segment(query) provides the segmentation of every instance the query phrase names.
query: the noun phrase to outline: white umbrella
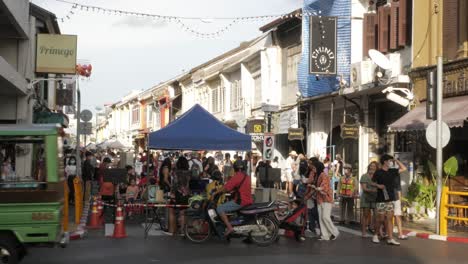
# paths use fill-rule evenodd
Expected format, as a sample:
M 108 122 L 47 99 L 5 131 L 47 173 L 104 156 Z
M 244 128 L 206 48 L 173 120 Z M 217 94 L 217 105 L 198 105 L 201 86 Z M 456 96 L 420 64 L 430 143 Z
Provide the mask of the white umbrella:
M 109 141 L 104 144 L 106 148 L 117 149 L 123 149 L 127 147 L 118 140 L 112 140 L 114 141 Z

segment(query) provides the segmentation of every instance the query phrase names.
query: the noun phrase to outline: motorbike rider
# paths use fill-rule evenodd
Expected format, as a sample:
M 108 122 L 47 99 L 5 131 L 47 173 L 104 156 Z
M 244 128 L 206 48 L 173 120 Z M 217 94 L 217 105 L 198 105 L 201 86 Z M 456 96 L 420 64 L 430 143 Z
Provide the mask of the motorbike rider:
M 219 216 L 226 226 L 225 236 L 227 236 L 233 232 L 234 230 L 226 214 L 227 213 L 236 211 L 246 206 L 251 205 L 253 201 L 251 193 L 251 177 L 245 173 L 245 165 L 241 160 L 237 160 L 233 165 L 234 169 L 234 176 L 225 184 L 223 188 L 216 193 L 217 194 L 228 192 L 233 194 L 233 199 L 218 206 L 217 208 L 217 212 Z

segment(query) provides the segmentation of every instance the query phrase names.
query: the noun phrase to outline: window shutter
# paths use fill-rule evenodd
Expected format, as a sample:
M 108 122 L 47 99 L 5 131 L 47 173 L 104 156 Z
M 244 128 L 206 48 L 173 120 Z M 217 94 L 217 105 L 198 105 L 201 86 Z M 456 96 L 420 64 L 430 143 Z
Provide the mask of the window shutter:
M 400 0 L 399 6 L 398 27 L 398 44 L 401 48 L 402 47 L 406 46 L 408 43 L 408 19 L 409 21 L 408 16 L 409 12 L 408 11 L 408 7 L 411 3 L 411 1 L 405 0 Z
M 378 7 L 378 47 L 379 51 L 385 53 L 389 51 L 389 23 L 390 7 L 388 6 Z
M 398 2 L 393 2 L 391 3 L 390 22 L 390 50 L 394 50 L 398 49 L 399 29 L 399 7 L 400 3 Z
M 364 32 L 363 37 L 363 55 L 364 57 L 368 56 L 368 53 L 369 49 L 376 49 L 377 47 L 377 38 L 376 34 L 377 24 L 377 14 L 371 13 L 367 13 L 369 14 L 364 14 L 363 27 L 364 27 L 363 32 Z
M 443 54 L 445 59 L 451 60 L 456 58 L 457 54 L 457 44 L 458 22 L 458 0 L 445 0 L 443 8 Z

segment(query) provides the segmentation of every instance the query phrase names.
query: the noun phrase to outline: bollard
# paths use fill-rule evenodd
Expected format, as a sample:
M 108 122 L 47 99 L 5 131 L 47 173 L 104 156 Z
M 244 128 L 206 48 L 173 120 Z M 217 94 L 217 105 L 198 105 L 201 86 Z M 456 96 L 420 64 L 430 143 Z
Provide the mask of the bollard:
M 66 232 L 68 231 L 69 213 L 69 191 L 67 181 L 64 181 L 64 198 L 63 215 L 63 219 L 62 223 L 63 231 Z
M 448 220 L 447 221 L 448 210 L 447 206 L 448 202 L 448 188 L 447 186 L 443 186 L 442 190 L 440 207 L 439 218 L 440 235 L 443 236 L 447 236 Z
M 78 225 L 80 224 L 81 217 L 83 208 L 83 201 L 81 180 L 77 177 L 76 177 L 73 182 L 74 182 L 75 194 L 75 224 Z

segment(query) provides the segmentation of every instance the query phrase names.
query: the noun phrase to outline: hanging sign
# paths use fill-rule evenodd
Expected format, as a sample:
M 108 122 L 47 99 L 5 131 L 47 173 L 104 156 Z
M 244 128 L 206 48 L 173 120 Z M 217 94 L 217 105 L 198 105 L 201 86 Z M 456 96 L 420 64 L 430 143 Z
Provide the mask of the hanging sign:
M 263 159 L 266 160 L 273 160 L 274 144 L 274 134 L 272 133 L 266 133 L 264 134 L 263 147 Z
M 337 48 L 336 33 L 337 17 L 319 16 L 312 16 L 310 20 L 310 31 L 309 70 L 310 74 L 327 75 L 334 75 L 337 73 L 336 56 Z
M 357 124 L 342 124 L 341 127 L 341 137 L 344 139 L 358 139 L 359 137 L 359 125 Z
M 288 131 L 288 140 L 292 141 L 293 140 L 304 140 L 304 129 L 302 128 L 289 128 Z
M 77 36 L 75 35 L 42 34 L 37 34 L 36 61 L 36 72 L 45 73 L 54 73 L 75 74 L 77 50 Z

